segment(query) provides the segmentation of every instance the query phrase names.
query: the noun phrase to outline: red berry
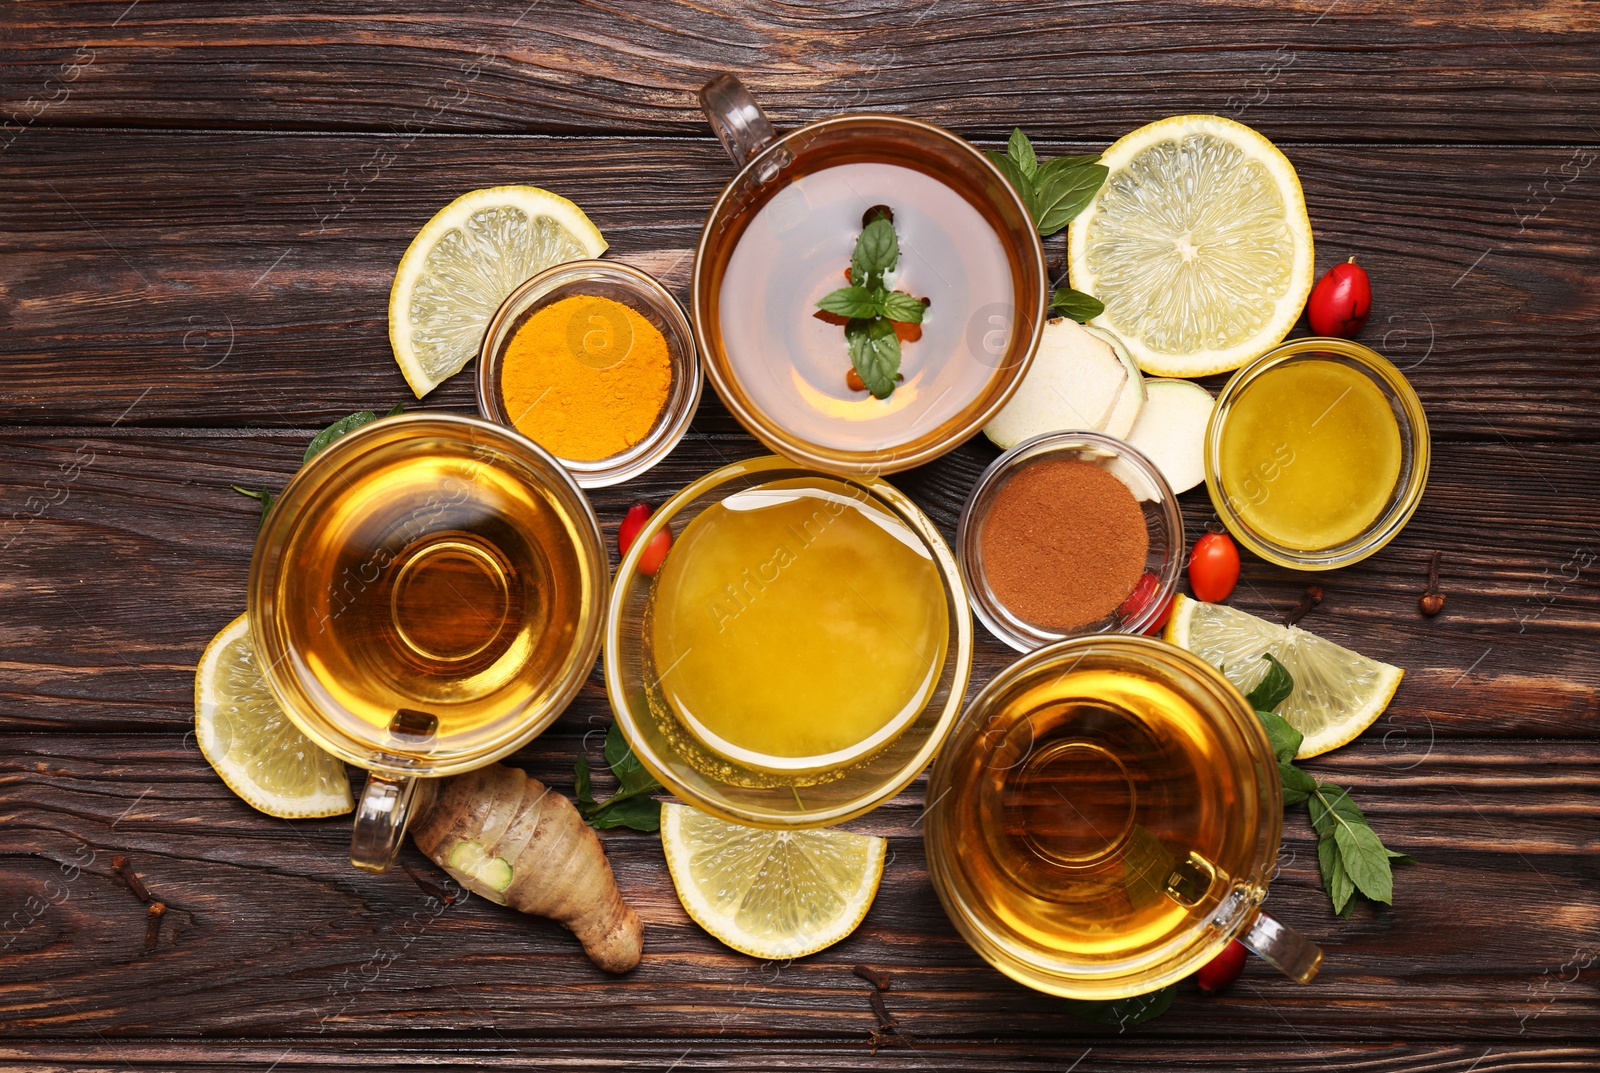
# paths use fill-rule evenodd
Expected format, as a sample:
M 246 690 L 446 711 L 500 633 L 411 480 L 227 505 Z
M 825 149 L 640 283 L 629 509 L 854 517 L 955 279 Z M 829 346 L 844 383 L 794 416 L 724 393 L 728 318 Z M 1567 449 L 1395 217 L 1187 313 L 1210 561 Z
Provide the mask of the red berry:
M 1236 545 L 1227 535 L 1220 533 L 1207 533 L 1196 542 L 1191 553 L 1188 570 L 1191 587 L 1196 599 L 1206 602 L 1216 603 L 1227 599 L 1234 589 L 1240 574 L 1240 559 Z
M 1336 265 L 1325 274 L 1312 290 L 1307 305 L 1307 314 L 1312 329 L 1317 335 L 1350 338 L 1358 334 L 1368 318 L 1371 306 L 1371 287 L 1367 274 L 1352 258 L 1349 262 Z
M 652 577 L 660 568 L 667 554 L 671 544 L 671 534 L 669 529 L 663 527 L 650 541 L 641 554 L 638 563 L 638 572 Z
M 648 504 L 641 502 L 629 507 L 618 529 L 618 547 L 621 554 L 626 555 L 633 542 L 652 514 L 653 508 Z
M 1220 953 L 1197 972 L 1197 982 L 1201 990 L 1208 994 L 1215 994 L 1228 988 L 1241 974 L 1246 959 L 1247 949 L 1235 939 Z
M 1154 596 L 1159 586 L 1159 579 L 1155 572 L 1146 572 L 1141 576 L 1134 589 L 1118 610 L 1124 619 L 1130 619 L 1142 612 Z M 1172 600 L 1170 594 L 1165 600 L 1158 615 L 1144 630 L 1145 634 L 1154 635 L 1162 629 L 1170 616 Z

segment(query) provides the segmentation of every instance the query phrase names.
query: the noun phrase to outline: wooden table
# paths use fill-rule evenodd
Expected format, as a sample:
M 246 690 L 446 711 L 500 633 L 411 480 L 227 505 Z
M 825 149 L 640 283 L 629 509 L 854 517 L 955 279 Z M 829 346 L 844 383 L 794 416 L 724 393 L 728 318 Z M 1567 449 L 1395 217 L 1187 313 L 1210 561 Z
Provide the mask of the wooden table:
M 1600 15 L 1592 5 L 1340 2 L 1128 5 L 887 0 L 861 4 L 700 2 L 330 3 L 40 2 L 7 7 L 0 107 L 0 873 L 0 1067 L 7 1070 L 469 1068 L 1112 1070 L 1117 1069 L 1539 1070 L 1600 1068 L 1600 626 L 1600 327 L 1600 132 Z M 257 507 L 228 486 L 282 486 L 314 430 L 351 411 L 411 400 L 390 356 L 384 311 L 394 265 L 418 226 L 460 191 L 529 182 L 575 198 L 625 258 L 685 288 L 698 226 L 730 169 L 699 115 L 692 91 L 722 68 L 742 75 L 780 126 L 862 107 L 922 116 L 992 146 L 1020 123 L 1052 154 L 1102 147 L 1136 125 L 1183 111 L 1234 114 L 1278 142 L 1299 169 L 1316 231 L 1319 270 L 1357 253 L 1378 295 L 1364 338 L 1406 368 L 1429 410 L 1435 454 L 1428 494 L 1410 527 L 1374 559 L 1316 580 L 1249 559 L 1234 605 L 1269 618 L 1285 614 L 1311 579 L 1328 590 L 1306 627 L 1408 670 L 1392 708 L 1357 742 L 1308 766 L 1354 790 L 1382 839 L 1421 861 L 1399 869 L 1394 908 L 1330 914 L 1303 811 L 1291 813 L 1270 908 L 1323 943 L 1328 962 L 1314 985 L 1297 988 L 1256 962 L 1225 998 L 1184 986 L 1169 1014 L 1125 1033 L 1080 1020 L 986 967 L 954 934 L 929 887 L 920 837 L 921 784 L 854 826 L 890 837 L 893 856 L 875 907 L 853 938 L 795 964 L 758 963 L 711 941 L 678 907 L 653 835 L 607 835 L 619 881 L 647 924 L 646 960 L 621 981 L 593 970 L 564 931 L 474 899 L 440 911 L 405 873 L 360 875 L 347 864 L 348 819 L 292 823 L 259 815 L 233 797 L 198 754 L 191 731 L 193 666 L 210 636 L 241 610 Z M 687 441 L 647 478 L 591 497 L 610 537 L 631 500 L 660 501 L 691 478 L 758 448 L 709 396 Z M 516 761 L 565 791 L 585 736 L 611 719 L 597 672 L 567 714 Z M 950 536 L 965 490 L 996 451 L 977 441 L 900 480 Z M 892 974 L 886 1005 L 915 1049 L 869 1050 L 875 1018 L 857 962 Z M 145 952 L 146 909 L 111 870 L 123 854 L 169 911 L 156 950 Z M 1444 614 L 1424 620 L 1415 603 L 1433 551 L 1443 550 Z M 467 376 L 426 399 L 427 409 L 472 410 Z M 983 634 L 976 686 L 1013 655 Z M 1183 497 L 1191 540 L 1211 514 L 1198 490 Z

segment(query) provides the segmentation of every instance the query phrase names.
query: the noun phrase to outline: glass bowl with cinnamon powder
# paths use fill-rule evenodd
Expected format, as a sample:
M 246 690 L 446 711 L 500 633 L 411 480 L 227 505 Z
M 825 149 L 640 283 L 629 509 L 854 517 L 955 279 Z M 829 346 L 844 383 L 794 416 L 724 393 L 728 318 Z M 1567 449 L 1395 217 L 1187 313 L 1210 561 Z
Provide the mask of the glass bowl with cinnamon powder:
M 557 457 L 582 488 L 604 487 L 636 477 L 665 457 L 686 433 L 699 399 L 703 381 L 692 332 L 682 308 L 661 283 L 646 272 L 615 260 L 581 260 L 554 266 L 525 281 L 510 293 L 487 325 L 480 352 L 476 392 L 482 416 L 520 432 Z
M 1175 497 L 1153 462 L 1123 441 L 1097 433 L 1073 431 L 1045 434 L 1023 442 L 996 459 L 981 476 L 965 504 L 958 528 L 957 555 L 976 615 L 996 637 L 1024 653 L 1069 636 L 1107 632 L 1141 633 L 1157 621 L 1176 588 L 1185 551 L 1182 519 Z

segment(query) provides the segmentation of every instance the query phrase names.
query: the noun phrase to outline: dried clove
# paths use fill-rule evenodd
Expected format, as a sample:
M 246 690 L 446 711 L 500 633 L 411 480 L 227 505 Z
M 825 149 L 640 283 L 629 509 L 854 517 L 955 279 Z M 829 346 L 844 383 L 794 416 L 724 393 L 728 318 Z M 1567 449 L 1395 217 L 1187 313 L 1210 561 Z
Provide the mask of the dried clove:
M 872 969 L 864 965 L 858 964 L 852 967 L 852 973 L 870 984 L 878 991 L 889 991 L 891 987 L 891 977 L 889 973 Z
M 125 856 L 117 855 L 112 858 L 112 867 L 114 871 L 140 900 L 148 904 L 154 902 L 153 898 L 139 877 L 132 869 Z
M 1307 587 L 1296 606 L 1289 613 L 1285 621 L 1286 625 L 1294 625 L 1299 621 L 1323 600 L 1324 594 L 1323 589 L 1319 586 L 1313 585 Z
M 1429 617 L 1437 615 L 1442 609 L 1446 597 L 1438 591 L 1439 577 L 1439 568 L 1442 557 L 1442 551 L 1436 550 L 1430 560 L 1427 584 L 1424 594 L 1419 599 L 1419 607 L 1422 614 Z
M 144 951 L 147 953 L 155 950 L 159 943 L 161 923 L 167 908 L 161 901 L 154 901 L 149 904 L 147 911 L 147 925 Z
M 897 1021 L 888 1011 L 884 1002 L 881 991 L 875 990 L 869 993 L 869 1001 L 879 1022 L 880 1028 L 893 1029 L 897 1027 Z

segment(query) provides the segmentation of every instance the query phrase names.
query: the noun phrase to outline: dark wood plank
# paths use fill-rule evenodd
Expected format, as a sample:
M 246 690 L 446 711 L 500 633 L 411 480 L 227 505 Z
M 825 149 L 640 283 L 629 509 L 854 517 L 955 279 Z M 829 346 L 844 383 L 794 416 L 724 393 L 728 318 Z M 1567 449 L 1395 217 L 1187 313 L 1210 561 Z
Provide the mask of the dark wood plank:
M 127 134 L 41 131 L 0 157 L 0 265 L 0 358 L 6 373 L 0 423 L 309 426 L 409 395 L 392 359 L 385 318 L 393 270 L 415 231 L 443 204 L 471 187 L 520 182 L 540 183 L 578 200 L 612 241 L 614 255 L 660 272 L 684 294 L 700 224 L 729 169 L 710 141 L 558 140 L 539 138 Z M 1569 163 L 1571 149 L 1294 149 L 1325 267 L 1359 254 L 1378 292 L 1364 339 L 1407 369 L 1428 409 L 1436 437 L 1484 440 L 1594 439 L 1600 400 L 1600 295 L 1588 282 L 1600 250 L 1600 181 L 1570 181 L 1543 211 L 1526 188 Z M 429 404 L 467 410 L 474 406 L 470 369 L 431 395 Z
M 1592 8 L 1575 2 L 1464 8 L 1441 0 L 1401 6 L 1234 0 L 1228 3 L 1170 2 L 1136 16 L 1118 4 L 887 0 L 842 9 L 816 4 L 669 1 L 642 7 L 593 3 L 323 4 L 313 11 L 281 3 L 56 3 L 35 3 L 13 21 L 1 56 L 8 67 L 0 114 L 12 116 L 5 138 L 45 124 L 495 131 L 702 133 L 694 92 L 714 72 L 729 68 L 745 76 L 775 120 L 786 125 L 853 108 L 907 112 L 974 133 L 1002 134 L 1018 121 L 1055 135 L 1111 137 L 1164 115 L 1197 111 L 1239 114 L 1275 138 L 1441 142 L 1595 140 L 1593 114 L 1600 102 L 1599 27 Z
M 1592 1070 L 1600 1060 L 1600 1048 L 1588 1043 L 1503 1042 L 1494 1044 L 1273 1042 L 1191 1043 L 1130 1038 L 1096 1046 L 1083 1041 L 1030 1044 L 1028 1051 L 1004 1051 L 990 1043 L 963 1044 L 921 1040 L 914 1050 L 871 1050 L 865 1042 L 832 1045 L 773 1038 L 754 1043 L 713 1037 L 674 1043 L 675 1049 L 623 1040 L 574 1039 L 554 1041 L 497 1032 L 486 1039 L 453 1037 L 446 1041 L 412 1037 L 405 1042 L 378 1040 L 354 1049 L 319 1037 L 295 1037 L 266 1042 L 206 1042 L 0 1043 L 0 1073 L 121 1073 L 146 1070 L 222 1073 L 228 1071 L 323 1073 L 413 1066 L 422 1052 L 429 1068 L 520 1070 L 634 1070 L 660 1073 L 664 1056 L 675 1070 L 744 1071 L 755 1069 L 855 1072 L 863 1068 L 971 1073 L 1059 1073 L 1069 1067 L 1077 1073 L 1130 1070 L 1196 1071 L 1224 1069 L 1246 1073 L 1542 1073 Z
M 193 747 L 170 735 L 103 736 L 8 735 L 0 743 L 0 887 L 13 931 L 0 978 L 1 1036 L 76 1038 L 203 1034 L 356 1037 L 429 1031 L 567 1038 L 589 1034 L 654 1042 L 669 1059 L 698 1040 L 785 1037 L 857 1044 L 874 1023 L 863 985 L 849 967 L 863 962 L 893 974 L 887 1003 L 906 1032 L 925 1041 L 1074 1041 L 1080 1049 L 1119 1033 L 1065 1016 L 1061 1004 L 986 969 L 949 926 L 928 884 L 921 843 L 919 787 L 851 826 L 890 838 L 892 854 L 876 904 L 855 936 L 820 954 L 789 964 L 762 963 L 722 948 L 689 921 L 674 897 L 655 836 L 620 831 L 605 838 L 620 884 L 646 923 L 646 957 L 637 972 L 618 980 L 593 969 L 561 929 L 474 899 L 441 910 L 401 872 L 375 878 L 354 872 L 344 859 L 348 819 L 291 823 L 264 817 L 234 799 Z M 1595 1039 L 1600 1015 L 1591 977 L 1600 904 L 1595 834 L 1600 816 L 1600 747 L 1593 743 L 1441 743 L 1416 766 L 1397 771 L 1380 743 L 1365 740 L 1315 762 L 1318 773 L 1351 788 L 1385 842 L 1419 857 L 1399 870 L 1394 908 L 1359 907 L 1348 921 L 1334 918 L 1317 879 L 1313 838 L 1302 809 L 1291 813 L 1269 908 L 1326 946 L 1327 962 L 1317 982 L 1298 988 L 1256 962 L 1227 997 L 1206 999 L 1187 984 L 1169 1013 L 1138 1030 L 1140 1037 L 1216 1041 L 1279 1036 L 1286 1020 L 1302 1040 L 1370 1040 L 1379 1024 L 1384 1034 L 1443 1043 Z M 152 893 L 172 906 L 159 949 L 144 955 L 145 908 L 110 871 L 111 855 L 125 853 Z M 576 737 L 542 737 L 517 760 L 568 792 Z
M 192 717 L 192 668 L 208 639 L 241 610 L 258 506 L 228 486 L 279 488 L 296 467 L 310 434 L 117 429 L 12 431 L 0 434 L 0 578 L 8 611 L 0 621 L 0 657 L 6 668 L 0 699 L 0 726 L 73 730 L 186 729 Z M 1325 586 L 1327 601 L 1302 624 L 1339 642 L 1409 669 L 1394 705 L 1369 736 L 1387 740 L 1398 763 L 1436 737 L 1532 736 L 1593 739 L 1600 731 L 1600 590 L 1595 580 L 1600 541 L 1593 504 L 1600 495 L 1600 447 L 1440 443 L 1424 505 L 1395 543 L 1364 563 L 1315 578 L 1248 558 L 1234 605 L 1263 616 L 1282 617 L 1312 580 Z M 761 453 L 748 436 L 694 431 L 668 460 L 640 480 L 590 494 L 609 539 L 630 502 L 660 502 L 690 480 L 727 462 Z M 999 453 L 980 438 L 929 466 L 894 478 L 925 507 L 951 542 L 961 503 L 984 465 Z M 1443 583 L 1449 601 L 1439 618 L 1423 619 L 1415 608 L 1430 554 L 1444 550 Z M 975 687 L 1016 657 L 979 628 Z M 1212 514 L 1203 491 L 1183 496 L 1191 541 Z M 608 711 L 598 684 L 577 702 L 584 717 Z

